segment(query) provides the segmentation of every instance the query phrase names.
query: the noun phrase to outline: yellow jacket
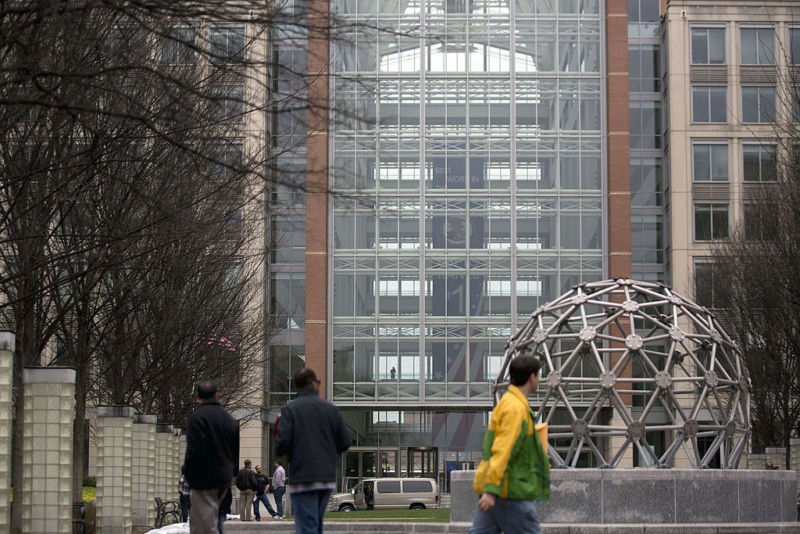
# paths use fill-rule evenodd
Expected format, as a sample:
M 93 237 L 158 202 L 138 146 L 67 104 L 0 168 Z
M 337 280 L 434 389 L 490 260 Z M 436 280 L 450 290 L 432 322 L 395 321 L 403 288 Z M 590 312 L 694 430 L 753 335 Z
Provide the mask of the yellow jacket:
M 491 493 L 502 498 L 521 499 L 549 499 L 549 462 L 536 432 L 533 417 L 527 399 L 516 386 L 510 385 L 493 412 L 489 426 L 483 442 L 483 458 L 478 468 L 474 479 L 473 488 L 477 494 Z

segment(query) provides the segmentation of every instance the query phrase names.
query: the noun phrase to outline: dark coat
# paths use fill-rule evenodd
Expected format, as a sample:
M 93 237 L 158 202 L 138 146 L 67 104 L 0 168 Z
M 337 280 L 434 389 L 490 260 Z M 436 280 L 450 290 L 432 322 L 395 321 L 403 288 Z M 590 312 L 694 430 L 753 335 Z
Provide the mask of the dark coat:
M 237 488 L 241 491 L 249 490 L 256 491 L 257 487 L 257 477 L 255 473 L 252 469 L 245 467 L 237 473 L 235 483 Z
M 286 455 L 289 461 L 289 478 L 293 484 L 316 482 L 335 482 L 338 455 L 350 448 L 350 438 L 339 410 L 331 403 L 321 398 L 313 387 L 306 387 L 299 392 L 296 398 L 283 407 L 278 425 L 278 433 L 276 441 L 276 452 L 278 456 Z
M 237 470 L 239 462 L 239 429 L 238 424 L 216 399 L 209 399 L 202 402 L 190 416 L 186 430 L 187 446 L 183 468 L 186 477 L 192 489 L 211 489 L 228 487 Z

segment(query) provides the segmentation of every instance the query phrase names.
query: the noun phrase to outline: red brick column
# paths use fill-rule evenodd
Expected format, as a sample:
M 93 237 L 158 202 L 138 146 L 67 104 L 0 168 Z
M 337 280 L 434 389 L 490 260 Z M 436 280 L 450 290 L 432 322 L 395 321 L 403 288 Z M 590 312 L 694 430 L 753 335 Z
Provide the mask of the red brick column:
M 609 278 L 629 278 L 631 274 L 631 220 L 630 197 L 630 131 L 629 112 L 627 6 L 627 0 L 606 0 L 606 37 L 608 149 L 608 166 L 607 170 L 608 182 L 608 256 Z M 630 363 L 622 372 L 618 379 L 632 376 Z M 617 389 L 631 389 L 630 383 L 617 381 Z M 632 403 L 632 395 L 621 395 L 622 400 L 627 406 Z M 612 369 L 618 360 L 618 356 L 613 355 L 610 362 Z M 612 327 L 610 331 L 611 335 L 621 335 L 617 328 Z M 614 344 L 615 348 L 620 348 L 619 344 Z
M 308 56 L 307 169 L 306 254 L 306 319 L 305 330 L 306 366 L 315 370 L 321 382 L 320 395 L 326 397 L 327 369 L 327 289 L 328 257 L 327 246 L 328 224 L 328 115 L 329 93 L 329 6 L 327 0 L 310 0 L 309 5 L 308 28 Z
M 627 0 L 606 0 L 606 24 L 608 139 L 608 194 L 609 254 L 608 261 L 610 278 L 628 278 L 631 274 L 631 252 L 630 169 L 630 152 L 628 66 Z

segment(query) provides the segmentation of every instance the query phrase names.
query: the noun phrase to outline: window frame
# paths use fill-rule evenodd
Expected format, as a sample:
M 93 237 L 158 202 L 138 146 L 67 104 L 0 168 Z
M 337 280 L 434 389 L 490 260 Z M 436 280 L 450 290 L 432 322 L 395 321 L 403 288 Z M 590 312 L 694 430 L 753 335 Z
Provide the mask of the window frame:
M 778 144 L 774 142 L 742 141 L 742 181 L 746 183 L 769 183 L 777 181 L 778 153 Z M 745 149 L 754 147 L 758 149 L 758 175 L 756 180 L 749 179 L 746 173 L 745 156 Z M 763 156 L 765 150 L 771 150 L 772 162 L 775 172 L 772 178 L 764 179 Z
M 800 26 L 796 25 L 790 25 L 788 28 L 789 56 L 788 61 L 789 65 L 800 65 Z M 793 40 L 793 34 L 796 34 L 797 38 L 797 53 L 795 56 L 795 48 Z
M 701 24 L 690 26 L 690 65 L 727 65 L 727 29 L 725 25 Z M 722 30 L 722 48 L 723 56 L 721 62 L 712 62 L 710 51 L 710 35 L 707 30 Z M 706 30 L 705 53 L 708 60 L 705 62 L 699 62 L 695 61 L 694 30 Z
M 691 123 L 702 124 L 725 124 L 729 122 L 728 111 L 728 85 L 691 85 L 691 94 L 690 98 L 691 104 Z M 713 115 L 712 110 L 712 103 L 714 100 L 711 96 L 711 88 L 723 88 L 725 93 L 724 106 L 725 120 L 721 121 L 715 121 L 711 120 Z M 708 103 L 708 120 L 698 120 L 695 114 L 695 90 L 703 89 L 706 90 L 706 99 Z
M 743 124 L 770 124 L 776 122 L 777 116 L 777 106 L 778 102 L 777 87 L 774 85 L 742 85 L 740 88 L 741 98 L 740 107 L 741 111 L 741 115 L 740 119 Z M 756 93 L 755 97 L 756 105 L 757 121 L 745 120 L 745 112 L 746 108 L 744 103 L 745 95 L 745 90 L 755 89 Z M 773 107 L 771 111 L 771 117 L 763 117 L 764 112 L 761 105 L 763 100 L 761 93 L 762 89 L 771 89 L 773 94 Z
M 714 282 L 716 273 L 714 266 L 717 262 L 711 257 L 694 256 L 692 264 L 693 274 L 694 296 L 696 304 L 712 309 L 719 309 L 721 306 L 715 306 L 715 295 L 717 286 Z M 711 302 L 705 302 L 698 293 L 698 281 L 697 272 L 699 264 L 710 268 L 708 274 L 710 280 L 706 281 L 700 280 L 700 282 L 708 282 L 701 285 L 709 295 Z
M 243 62 L 246 58 L 247 42 L 247 29 L 245 24 L 221 24 L 211 26 L 208 31 L 208 49 L 210 53 L 210 63 L 215 64 L 234 64 Z M 236 29 L 241 29 L 242 46 L 240 50 L 231 51 L 231 35 Z M 222 50 L 214 50 L 218 45 L 215 41 L 214 36 L 215 32 L 225 32 L 225 43 Z
M 693 241 L 698 242 L 705 242 L 724 241 L 729 239 L 730 233 L 730 204 L 721 202 L 694 202 L 693 205 Z M 715 207 L 724 207 L 727 213 L 726 222 L 725 236 L 715 237 L 714 218 L 714 211 Z M 697 222 L 698 214 L 698 207 L 709 207 L 709 234 L 708 238 L 698 236 L 698 226 Z
M 753 66 L 776 65 L 776 49 L 775 45 L 776 37 L 775 25 L 748 25 L 739 25 L 739 64 L 745 66 Z M 758 33 L 756 37 L 756 63 L 746 63 L 742 55 L 746 49 L 743 45 L 742 31 L 754 30 L 758 32 L 762 30 L 770 30 L 772 35 L 772 56 L 770 62 L 761 62 L 762 48 L 761 43 L 763 43 Z
M 730 149 L 728 141 L 700 139 L 696 139 L 692 141 L 692 183 L 725 183 L 730 182 Z M 698 180 L 697 175 L 697 158 L 696 149 L 699 147 L 712 147 L 715 146 L 725 146 L 725 151 L 726 177 L 723 179 L 714 179 L 713 173 L 714 163 L 712 157 L 712 153 L 709 149 L 709 167 L 708 172 L 709 178 L 704 180 Z

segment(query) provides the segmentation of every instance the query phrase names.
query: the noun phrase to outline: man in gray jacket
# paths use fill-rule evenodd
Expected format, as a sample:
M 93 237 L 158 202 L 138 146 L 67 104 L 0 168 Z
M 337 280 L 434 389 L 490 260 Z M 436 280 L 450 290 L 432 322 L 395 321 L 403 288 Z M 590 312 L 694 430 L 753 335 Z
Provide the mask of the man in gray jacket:
M 295 521 L 295 534 L 322 534 L 322 519 L 331 493 L 336 487 L 336 468 L 339 455 L 350 447 L 350 438 L 339 410 L 331 403 L 321 398 L 318 393 L 320 383 L 314 371 L 304 367 L 295 373 L 294 382 L 299 394 L 281 410 L 276 446 L 276 455 L 286 455 L 289 462 L 289 489 Z

